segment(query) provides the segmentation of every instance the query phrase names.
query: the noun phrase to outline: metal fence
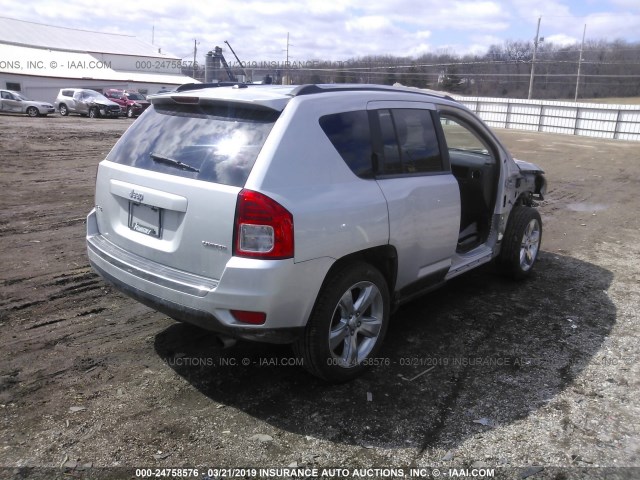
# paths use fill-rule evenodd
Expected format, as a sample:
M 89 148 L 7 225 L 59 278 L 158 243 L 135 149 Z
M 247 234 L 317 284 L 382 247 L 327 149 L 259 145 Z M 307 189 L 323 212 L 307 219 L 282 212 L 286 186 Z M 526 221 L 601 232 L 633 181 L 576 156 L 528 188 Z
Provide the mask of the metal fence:
M 537 100 L 513 99 L 454 96 L 457 100 L 479 115 L 487 124 L 493 127 L 556 133 L 613 139 L 640 141 L 640 105 L 618 105 Z

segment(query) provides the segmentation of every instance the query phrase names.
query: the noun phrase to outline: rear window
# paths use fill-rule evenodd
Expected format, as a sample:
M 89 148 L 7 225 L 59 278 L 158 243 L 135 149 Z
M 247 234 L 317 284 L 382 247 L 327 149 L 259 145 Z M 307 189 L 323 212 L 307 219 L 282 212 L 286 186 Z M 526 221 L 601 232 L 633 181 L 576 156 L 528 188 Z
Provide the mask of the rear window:
M 280 112 L 260 108 L 240 106 L 232 104 L 216 105 L 191 105 L 159 104 L 148 109 L 129 128 L 107 156 L 107 160 L 142 169 L 205 181 L 240 187 L 244 186 L 257 157 Z
M 145 97 L 138 93 L 133 92 L 125 93 L 125 95 L 131 100 L 145 100 Z

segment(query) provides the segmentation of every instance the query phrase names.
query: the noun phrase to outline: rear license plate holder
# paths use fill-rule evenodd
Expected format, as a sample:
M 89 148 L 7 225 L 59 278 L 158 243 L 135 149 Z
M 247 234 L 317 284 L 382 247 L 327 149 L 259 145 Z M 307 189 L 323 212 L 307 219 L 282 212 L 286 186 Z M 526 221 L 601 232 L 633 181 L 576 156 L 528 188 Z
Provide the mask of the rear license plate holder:
M 129 202 L 128 226 L 131 230 L 157 238 L 160 238 L 162 227 L 162 209 L 149 205 L 133 202 Z

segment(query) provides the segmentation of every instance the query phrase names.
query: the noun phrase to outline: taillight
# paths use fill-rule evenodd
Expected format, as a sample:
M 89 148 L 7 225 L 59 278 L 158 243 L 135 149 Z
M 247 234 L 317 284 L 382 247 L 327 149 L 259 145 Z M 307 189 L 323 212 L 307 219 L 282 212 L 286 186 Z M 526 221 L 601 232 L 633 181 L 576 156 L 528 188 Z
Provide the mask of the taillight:
M 238 195 L 234 228 L 234 255 L 242 257 L 274 259 L 292 258 L 294 254 L 294 244 L 293 217 L 291 213 L 272 199 L 260 193 L 244 189 Z

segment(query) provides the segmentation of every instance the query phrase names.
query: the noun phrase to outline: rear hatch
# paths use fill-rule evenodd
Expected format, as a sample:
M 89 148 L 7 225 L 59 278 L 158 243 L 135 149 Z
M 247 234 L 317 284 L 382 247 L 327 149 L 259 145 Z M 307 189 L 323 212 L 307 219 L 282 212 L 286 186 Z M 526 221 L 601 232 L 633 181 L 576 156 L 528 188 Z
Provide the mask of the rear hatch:
M 238 193 L 242 189 L 264 143 L 279 115 L 279 111 L 258 104 L 208 100 L 177 95 L 153 100 L 154 104 L 128 129 L 99 167 L 96 188 L 96 211 L 99 231 L 104 239 L 130 253 L 164 266 L 207 277 L 219 279 L 232 252 L 234 216 Z

